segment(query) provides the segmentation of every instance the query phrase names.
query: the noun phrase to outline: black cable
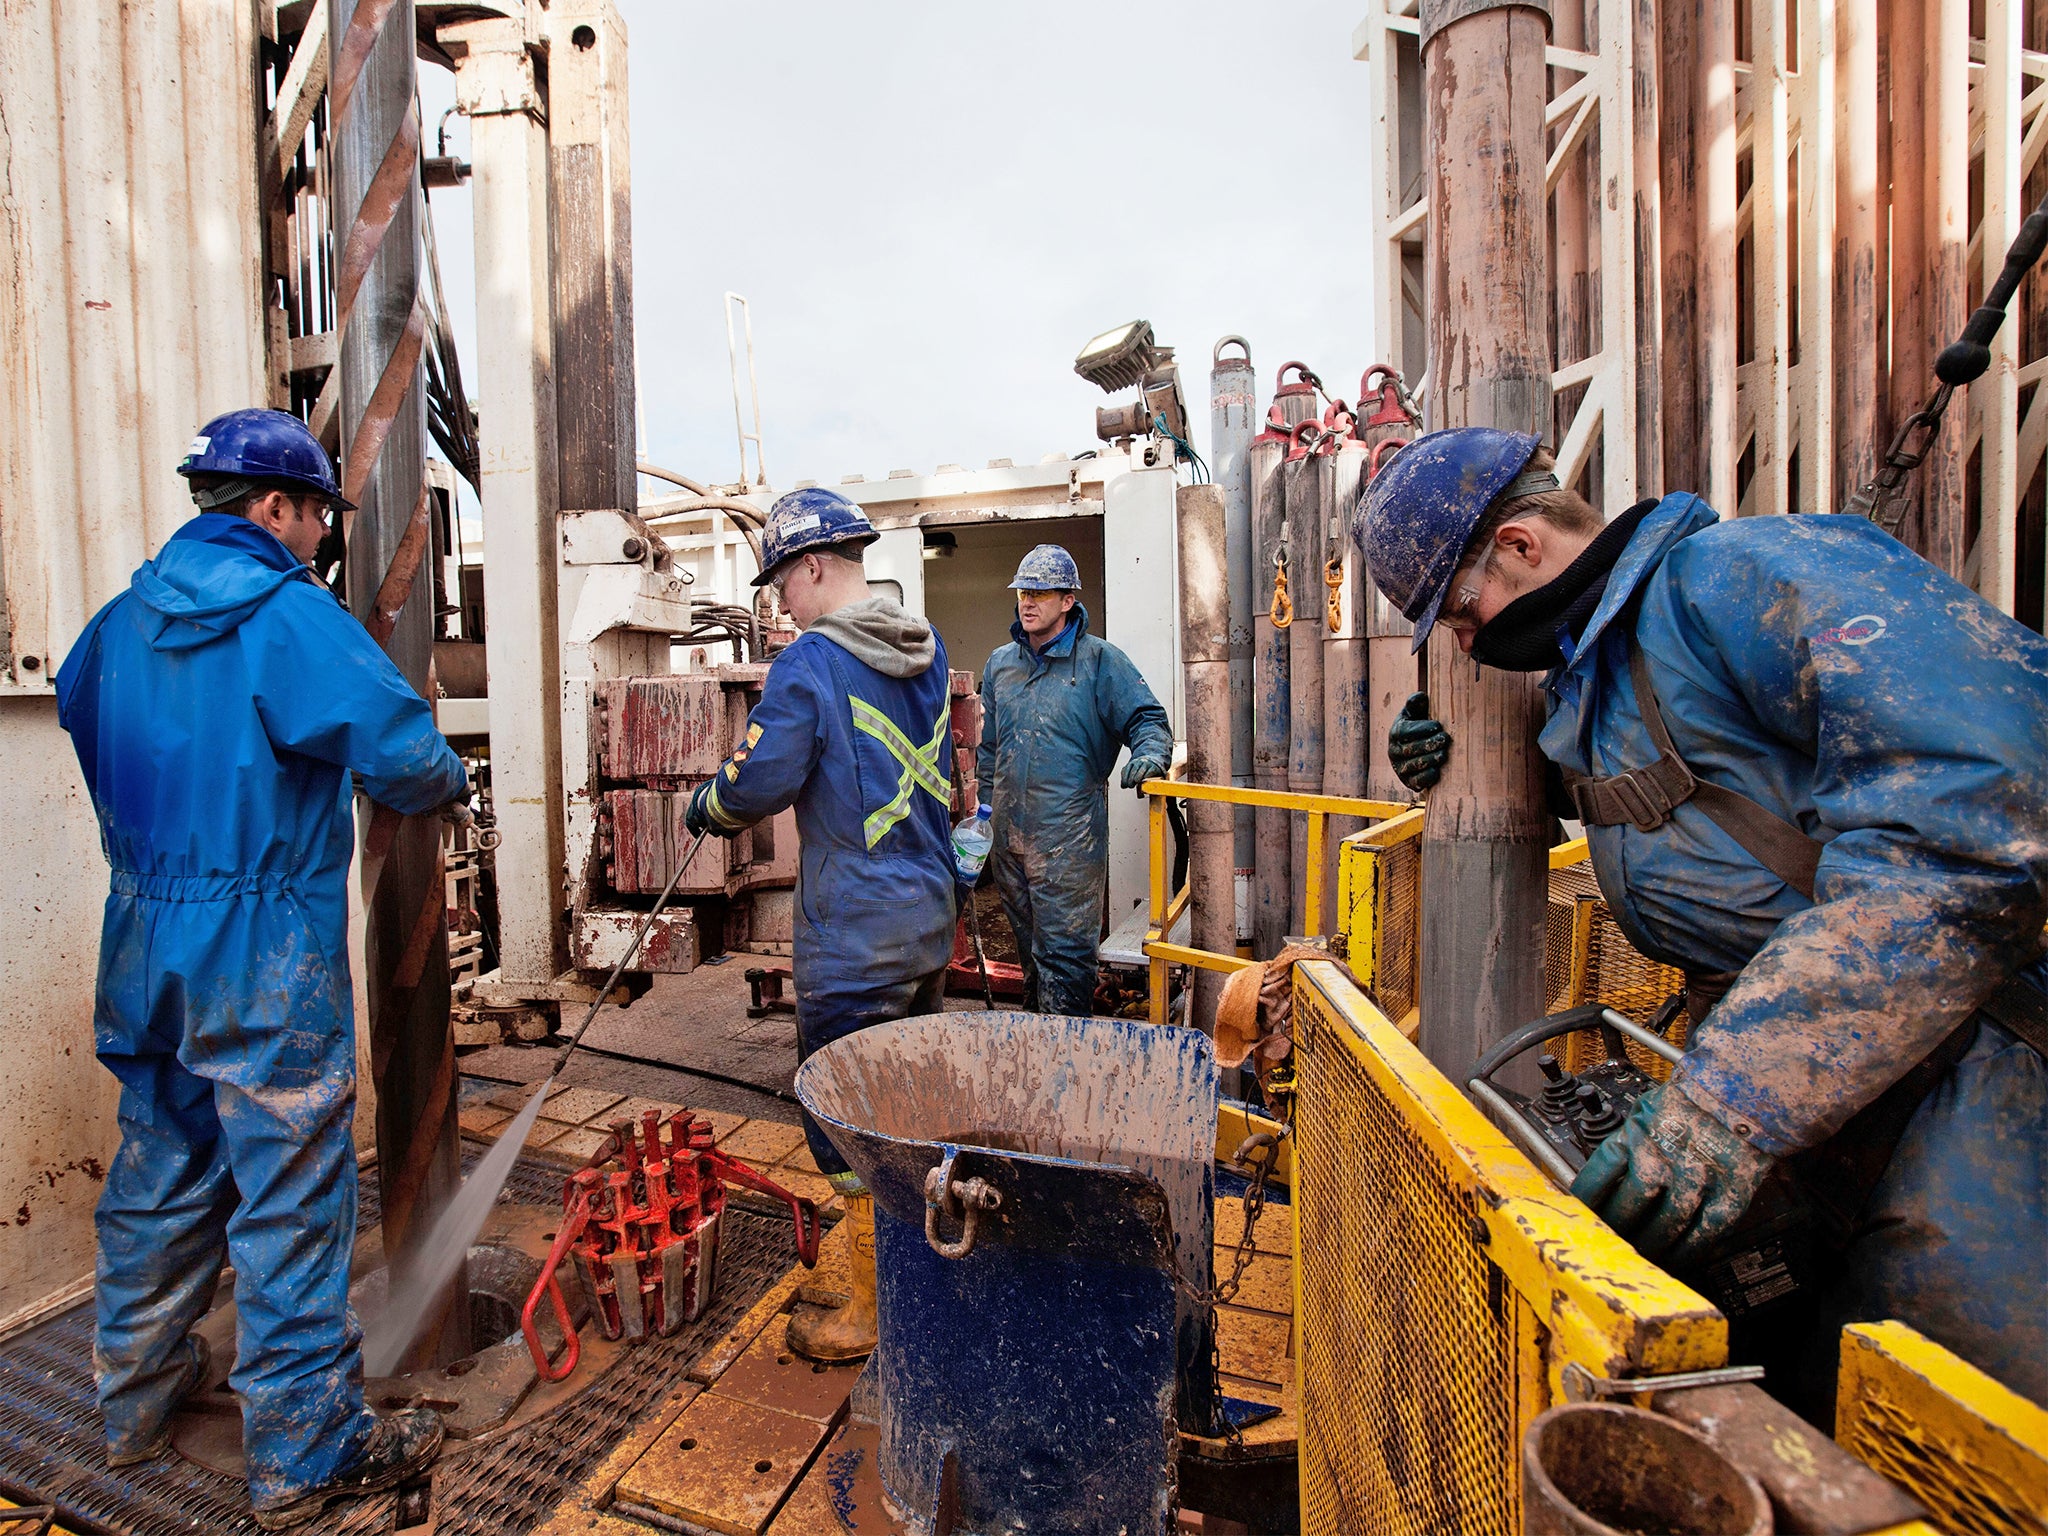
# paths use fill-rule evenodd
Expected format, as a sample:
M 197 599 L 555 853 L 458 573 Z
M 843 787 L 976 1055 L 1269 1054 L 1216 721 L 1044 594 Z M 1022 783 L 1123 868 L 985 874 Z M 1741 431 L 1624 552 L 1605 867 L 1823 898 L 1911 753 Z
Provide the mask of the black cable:
M 593 1055 L 637 1065 L 682 1073 L 768 1096 L 796 1106 L 801 1102 L 791 1093 L 782 1089 L 752 1082 L 711 1070 L 580 1043 L 577 1048 L 578 1055 Z

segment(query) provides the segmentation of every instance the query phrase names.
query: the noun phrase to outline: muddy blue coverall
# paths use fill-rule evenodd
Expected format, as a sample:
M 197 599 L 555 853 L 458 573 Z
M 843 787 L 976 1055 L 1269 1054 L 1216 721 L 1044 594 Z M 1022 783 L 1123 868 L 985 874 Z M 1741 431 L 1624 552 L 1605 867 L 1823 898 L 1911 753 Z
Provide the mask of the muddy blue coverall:
M 354 846 L 350 769 L 373 799 L 407 813 L 427 812 L 466 794 L 467 776 L 420 698 L 360 625 L 271 533 L 238 516 L 207 512 L 186 523 L 89 624 L 57 675 L 60 719 L 73 738 L 112 871 L 101 944 L 95 1018 L 95 1053 L 120 1082 L 121 1141 L 98 1206 L 96 1377 L 110 1448 L 147 1446 L 192 1378 L 188 1332 L 206 1310 L 226 1257 L 234 1259 L 240 1334 L 231 1384 L 243 1400 L 251 1497 L 262 1508 L 327 1481 L 359 1454 L 371 1422 L 363 1403 L 359 1326 L 347 1302 L 348 1268 L 356 1230 L 355 1052 L 345 884 Z
M 714 779 L 707 809 L 714 828 L 738 831 L 794 804 L 801 849 L 795 904 L 793 963 L 799 1059 L 866 1026 L 939 1010 L 957 916 L 957 886 L 951 850 L 951 764 L 950 673 L 942 641 L 931 631 L 934 658 L 912 676 L 889 676 L 822 633 L 807 631 L 775 658 L 743 744 Z M 822 1172 L 845 1174 L 847 1163 L 806 1110 L 807 1143 Z
M 2048 896 L 2048 645 L 1859 517 L 1802 515 L 1724 522 L 1696 495 L 1667 496 L 1633 534 L 1575 651 L 1549 676 L 1545 755 L 1575 773 L 1617 774 L 1657 759 L 1630 677 L 1623 610 L 1640 601 L 1635 631 L 1677 752 L 1700 778 L 1737 790 L 1824 843 L 1812 903 L 1768 871 L 1690 800 L 1652 833 L 1627 824 L 1587 828 L 1600 889 L 1630 940 L 1646 954 L 1695 972 L 1742 972 L 1696 1033 L 1673 1079 L 1697 1104 L 1775 1157 L 1818 1146 L 1938 1045 L 2016 969 L 2033 981 Z M 1973 1045 L 1914 1113 L 1850 1240 L 1843 1284 L 1826 1302 L 1831 1336 L 1843 1321 L 1900 1318 L 2039 1402 L 2048 1402 L 2048 1065 L 1981 1013 Z
M 1127 654 L 1089 633 L 1086 609 L 1077 602 L 1063 631 L 1042 650 L 1034 653 L 1019 623 L 1011 624 L 1013 642 L 992 653 L 982 677 L 983 727 L 977 762 L 979 783 L 993 810 L 991 863 L 994 880 L 1017 940 L 1025 978 L 1025 1008 L 1084 1017 L 1093 1013 L 1107 860 L 1107 778 L 1125 746 L 1135 757 L 1170 762 L 1173 742 L 1170 719 Z

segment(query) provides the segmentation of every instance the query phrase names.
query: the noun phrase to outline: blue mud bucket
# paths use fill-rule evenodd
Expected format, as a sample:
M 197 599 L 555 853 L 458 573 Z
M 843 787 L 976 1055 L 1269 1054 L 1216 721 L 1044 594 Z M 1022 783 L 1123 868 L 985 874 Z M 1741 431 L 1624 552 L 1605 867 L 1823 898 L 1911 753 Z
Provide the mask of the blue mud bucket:
M 892 1501 L 924 1523 L 957 1510 L 956 1531 L 982 1533 L 1163 1533 L 1168 1531 L 1179 1425 L 1206 1429 L 1212 1408 L 1210 1313 L 1197 1297 L 1211 1286 L 1216 1070 L 1211 1042 L 1197 1031 L 1111 1019 L 977 1012 L 920 1016 L 864 1029 L 811 1054 L 796 1075 L 797 1095 L 876 1198 L 879 1341 L 869 1372 L 880 1443 L 879 1472 Z

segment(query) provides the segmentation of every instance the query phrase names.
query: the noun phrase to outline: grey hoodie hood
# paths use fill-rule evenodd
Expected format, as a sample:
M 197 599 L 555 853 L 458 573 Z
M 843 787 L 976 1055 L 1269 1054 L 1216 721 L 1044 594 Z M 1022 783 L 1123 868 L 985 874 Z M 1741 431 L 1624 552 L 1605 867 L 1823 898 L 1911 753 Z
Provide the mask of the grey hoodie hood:
M 839 608 L 813 622 L 805 631 L 833 641 L 862 662 L 889 677 L 905 679 L 922 675 L 935 660 L 936 648 L 931 626 L 889 598 L 875 597 Z

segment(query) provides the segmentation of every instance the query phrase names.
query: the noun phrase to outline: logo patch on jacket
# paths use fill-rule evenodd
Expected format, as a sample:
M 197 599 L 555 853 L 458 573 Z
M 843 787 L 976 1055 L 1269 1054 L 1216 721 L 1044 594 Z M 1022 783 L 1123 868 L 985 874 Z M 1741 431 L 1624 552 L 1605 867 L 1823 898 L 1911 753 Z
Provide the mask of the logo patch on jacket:
M 1848 645 L 1866 645 L 1882 637 L 1888 630 L 1887 622 L 1879 615 L 1867 614 L 1854 617 L 1841 625 L 1824 629 L 1815 635 L 1815 643 L 1836 643 Z

